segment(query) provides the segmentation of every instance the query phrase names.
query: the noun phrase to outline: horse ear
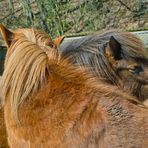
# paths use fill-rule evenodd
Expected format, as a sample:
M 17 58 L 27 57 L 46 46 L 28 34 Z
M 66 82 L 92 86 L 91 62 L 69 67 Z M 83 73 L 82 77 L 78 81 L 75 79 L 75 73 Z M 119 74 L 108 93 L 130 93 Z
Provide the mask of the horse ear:
M 11 41 L 13 34 L 11 31 L 7 29 L 4 25 L 0 24 L 0 31 L 3 38 L 8 49 L 10 47 L 11 43 Z
M 59 46 L 62 42 L 64 40 L 65 36 L 61 36 L 56 38 L 53 40 L 53 43 L 57 46 Z
M 108 45 L 109 43 L 109 48 L 111 52 L 111 54 L 115 60 L 119 60 L 122 59 L 121 54 L 121 44 L 112 36 L 111 35 Z

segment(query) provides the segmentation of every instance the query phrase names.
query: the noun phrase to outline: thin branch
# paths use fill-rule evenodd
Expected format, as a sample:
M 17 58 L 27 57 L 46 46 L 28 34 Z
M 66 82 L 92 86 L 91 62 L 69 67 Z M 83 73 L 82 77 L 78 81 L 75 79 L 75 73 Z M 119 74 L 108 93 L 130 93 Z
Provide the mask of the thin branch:
M 134 10 L 133 10 L 120 0 L 117 0 L 118 2 L 124 6 L 130 11 L 134 13 L 138 12 Z
M 12 15 L 13 15 L 18 12 L 22 10 L 22 8 L 21 8 L 17 10 L 11 14 L 7 15 L 1 19 L 0 20 L 0 21 L 4 21 L 3 20 L 8 18 Z

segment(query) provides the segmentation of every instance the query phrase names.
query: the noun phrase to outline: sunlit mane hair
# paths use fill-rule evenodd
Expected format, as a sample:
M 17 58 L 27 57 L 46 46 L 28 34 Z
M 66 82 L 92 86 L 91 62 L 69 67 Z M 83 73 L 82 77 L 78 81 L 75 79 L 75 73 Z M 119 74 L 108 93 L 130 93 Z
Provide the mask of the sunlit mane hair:
M 4 72 L 1 81 L 1 92 L 3 97 L 2 102 L 3 106 L 5 102 L 6 95 L 8 95 L 8 91 L 11 95 L 11 105 L 13 110 L 12 111 L 14 115 L 16 115 L 19 104 L 24 101 L 29 94 L 34 92 L 46 82 L 46 74 L 48 71 L 48 63 L 57 62 L 58 56 L 56 47 L 54 50 L 48 46 L 53 44 L 53 43 L 50 37 L 44 33 L 37 31 L 34 29 L 20 29 L 16 30 L 13 38 L 11 46 L 8 50 L 8 51 L 6 59 Z

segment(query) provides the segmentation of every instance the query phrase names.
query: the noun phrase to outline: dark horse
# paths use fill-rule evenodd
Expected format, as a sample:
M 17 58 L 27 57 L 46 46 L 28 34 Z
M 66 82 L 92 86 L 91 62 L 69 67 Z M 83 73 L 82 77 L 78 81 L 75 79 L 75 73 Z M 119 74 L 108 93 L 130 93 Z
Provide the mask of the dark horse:
M 46 34 L 38 30 L 32 29 L 17 29 L 12 32 L 1 26 L 4 39 L 7 44 L 8 49 L 5 62 L 4 72 L 1 81 L 1 86 L 2 104 L 4 108 L 4 113 L 8 136 L 8 141 L 11 148 L 94 148 L 129 148 L 133 147 L 138 148 L 148 148 L 148 109 L 141 105 L 131 96 L 126 93 L 119 91 L 117 87 L 104 83 L 81 68 L 73 66 L 67 59 L 62 57 L 59 53 L 55 42 Z
M 119 31 L 113 31 L 107 31 L 102 33 L 98 33 L 84 37 L 71 41 L 65 46 L 61 46 L 62 50 L 62 56 L 69 58 L 69 61 L 74 65 L 87 68 L 89 72 L 93 73 L 97 77 L 104 82 L 111 83 L 109 84 L 115 85 L 129 93 L 135 96 L 141 101 L 148 99 L 148 58 L 146 55 L 143 44 L 142 44 L 141 40 L 131 33 Z

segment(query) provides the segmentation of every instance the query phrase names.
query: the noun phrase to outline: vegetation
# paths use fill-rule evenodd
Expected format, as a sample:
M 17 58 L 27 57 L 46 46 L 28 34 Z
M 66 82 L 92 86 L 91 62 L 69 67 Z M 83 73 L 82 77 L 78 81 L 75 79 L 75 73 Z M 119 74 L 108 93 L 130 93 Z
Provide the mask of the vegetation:
M 22 27 L 34 27 L 41 28 L 47 32 L 54 37 L 63 34 L 70 36 L 74 34 L 78 34 L 81 35 L 96 31 L 96 30 L 112 28 L 125 28 L 127 25 L 122 26 L 125 22 L 121 20 L 127 19 L 125 16 L 129 17 L 129 19 L 133 18 L 133 23 L 138 23 L 141 16 L 146 16 L 147 10 L 146 6 L 145 1 L 137 1 L 134 5 L 134 7 L 129 7 L 127 3 L 122 0 L 118 0 L 114 1 L 115 3 L 111 0 L 54 0 L 7 0 L 9 7 L 9 15 L 0 20 L 3 23 L 13 28 Z M 143 28 L 147 28 L 146 24 L 138 25 L 138 29 Z M 136 28 L 131 27 L 127 27 L 126 30 L 132 30 Z M 16 3 L 20 3 L 20 6 L 16 7 Z M 114 10 L 114 5 L 116 5 L 117 10 Z M 1 2 L 5 0 L 0 0 Z

